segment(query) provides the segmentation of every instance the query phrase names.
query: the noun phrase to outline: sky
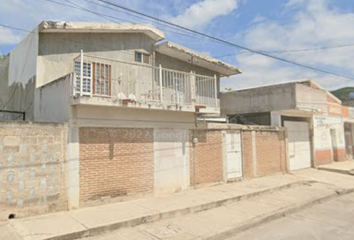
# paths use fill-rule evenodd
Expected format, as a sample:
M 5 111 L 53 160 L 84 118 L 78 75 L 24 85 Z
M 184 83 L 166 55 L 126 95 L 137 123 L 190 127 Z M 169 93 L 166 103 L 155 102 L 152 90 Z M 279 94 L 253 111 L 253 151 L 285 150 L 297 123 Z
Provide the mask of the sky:
M 345 77 L 340 77 L 321 73 L 243 50 L 229 45 L 218 43 L 209 39 L 166 26 L 159 22 L 141 18 L 110 6 L 96 0 L 2 0 L 0 4 L 0 24 L 31 30 L 44 20 L 63 21 L 127 22 L 146 23 L 151 24 L 165 32 L 166 39 L 235 65 L 243 70 L 242 74 L 222 79 L 222 89 L 230 88 L 239 89 L 272 84 L 310 78 L 316 80 L 323 86 L 330 90 L 354 85 L 354 1 L 350 0 L 163 0 L 106 0 L 200 32 L 220 38 L 233 43 L 297 63 L 331 72 Z M 0 54 L 7 54 L 28 33 L 6 28 L 0 26 Z M 114 16 L 115 20 L 106 16 L 103 15 Z M 68 5 L 64 6 L 56 3 Z

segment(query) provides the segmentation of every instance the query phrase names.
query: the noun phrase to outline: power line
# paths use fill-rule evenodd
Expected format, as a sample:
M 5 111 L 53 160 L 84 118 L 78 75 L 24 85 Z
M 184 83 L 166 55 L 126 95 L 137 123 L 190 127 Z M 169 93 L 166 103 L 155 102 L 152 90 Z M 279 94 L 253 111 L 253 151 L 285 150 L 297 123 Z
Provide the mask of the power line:
M 155 20 L 156 21 L 157 21 L 176 27 L 200 36 L 206 37 L 225 44 L 231 46 L 235 47 L 260 55 L 280 61 L 300 67 L 308 69 L 326 74 L 338 77 L 347 79 L 354 80 L 354 78 L 352 77 L 339 74 L 335 73 L 322 69 L 310 66 L 300 63 L 283 58 L 276 56 L 270 54 L 262 51 L 258 51 L 241 45 L 224 40 L 207 34 L 194 30 L 163 20 L 135 10 L 125 7 L 121 5 L 109 2 L 105 0 L 95 0 L 124 10 Z
M 268 51 L 264 51 L 262 52 L 269 53 L 282 53 L 301 52 L 316 51 L 325 50 L 334 49 L 350 47 L 354 47 L 354 44 L 348 44 L 344 45 L 341 45 L 324 47 L 310 48 L 299 49 L 285 50 Z M 221 58 L 231 56 L 248 53 L 247 51 L 243 51 L 243 52 L 228 54 L 217 56 L 213 56 L 216 58 Z M 258 51 L 260 51 L 259 49 Z

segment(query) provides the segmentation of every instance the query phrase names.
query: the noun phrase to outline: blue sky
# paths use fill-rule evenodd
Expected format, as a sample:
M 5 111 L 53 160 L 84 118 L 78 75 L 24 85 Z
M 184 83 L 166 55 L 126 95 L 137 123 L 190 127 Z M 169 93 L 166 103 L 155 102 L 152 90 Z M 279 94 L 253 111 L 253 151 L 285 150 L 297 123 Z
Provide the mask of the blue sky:
M 354 1 L 350 0 L 197 0 L 190 1 L 182 0 L 166 0 L 162 1 L 144 0 L 108 0 L 181 25 L 257 50 L 268 51 L 272 54 L 286 59 L 354 78 L 354 23 Z M 146 22 L 154 25 L 166 32 L 166 39 L 213 56 L 230 55 L 220 58 L 243 69 L 243 74 L 224 79 L 222 83 L 222 88 L 230 87 L 236 89 L 308 78 L 313 78 L 325 87 L 334 89 L 345 86 L 353 86 L 354 80 L 336 77 L 301 68 L 258 55 L 245 52 L 239 49 L 196 37 L 182 36 L 180 30 L 172 29 L 155 22 L 143 20 L 121 12 L 113 11 L 90 2 L 97 2 L 97 0 L 52 0 L 75 6 L 75 4 L 94 11 L 120 18 L 127 22 Z M 77 9 L 65 7 L 46 0 L 13 0 L 9 1 L 0 1 L 0 23 L 26 29 L 31 30 L 42 20 L 79 21 L 94 21 L 107 22 L 108 20 L 96 15 Z M 0 54 L 6 54 L 23 38 L 25 33 L 0 27 Z M 324 46 L 331 49 L 315 50 Z M 338 46 L 353 44 L 353 46 L 338 47 Z M 303 49 L 313 49 L 305 51 L 296 51 Z

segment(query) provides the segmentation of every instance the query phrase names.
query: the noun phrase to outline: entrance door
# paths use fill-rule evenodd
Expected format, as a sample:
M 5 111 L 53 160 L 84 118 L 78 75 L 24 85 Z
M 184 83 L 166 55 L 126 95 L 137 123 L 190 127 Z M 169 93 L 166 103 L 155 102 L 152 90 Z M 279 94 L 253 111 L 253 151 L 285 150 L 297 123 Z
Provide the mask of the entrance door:
M 242 165 L 241 136 L 240 132 L 230 132 L 226 134 L 227 154 L 227 178 L 230 179 L 242 177 Z
M 288 134 L 288 145 L 290 165 L 290 170 L 297 170 L 311 167 L 311 147 L 310 143 L 309 124 L 306 122 L 285 121 L 283 125 L 287 128 Z

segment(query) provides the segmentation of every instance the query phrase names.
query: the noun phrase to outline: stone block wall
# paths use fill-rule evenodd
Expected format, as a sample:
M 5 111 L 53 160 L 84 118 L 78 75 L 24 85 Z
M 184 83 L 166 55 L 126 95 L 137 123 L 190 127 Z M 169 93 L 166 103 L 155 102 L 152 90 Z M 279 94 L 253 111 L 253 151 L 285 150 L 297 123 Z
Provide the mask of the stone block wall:
M 67 200 L 65 186 L 65 172 L 67 128 L 66 124 L 36 123 L 30 123 L 20 122 L 16 123 L 6 122 L 0 122 L 0 220 L 4 220 L 8 218 L 9 214 L 14 214 L 18 217 L 22 217 L 67 209 Z

